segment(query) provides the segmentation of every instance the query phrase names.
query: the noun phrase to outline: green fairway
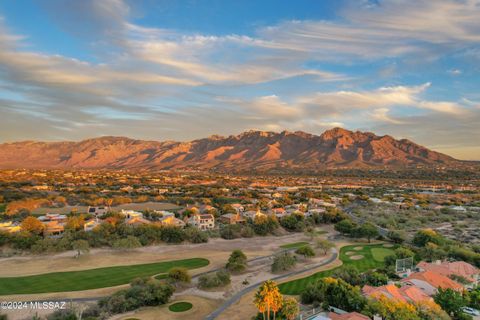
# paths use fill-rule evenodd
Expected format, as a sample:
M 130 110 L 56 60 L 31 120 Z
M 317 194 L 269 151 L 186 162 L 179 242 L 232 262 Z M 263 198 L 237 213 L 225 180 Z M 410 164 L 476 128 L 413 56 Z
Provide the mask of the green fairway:
M 353 265 L 361 272 L 381 267 L 383 266 L 383 259 L 388 255 L 393 253 L 393 248 L 384 248 L 382 244 L 368 245 L 357 245 L 344 246 L 341 248 L 339 257 L 343 264 L 344 265 Z M 301 293 L 308 283 L 316 281 L 318 279 L 331 275 L 335 269 L 340 268 L 338 267 L 332 269 L 319 272 L 307 277 L 298 279 L 283 283 L 279 285 L 280 290 L 283 294 L 292 295 L 297 295 Z M 377 251 L 375 258 L 373 253 L 374 249 L 381 249 L 381 251 Z M 361 259 L 355 260 L 355 256 L 364 256 Z M 358 247 L 362 247 L 361 250 L 354 250 Z M 350 255 L 345 254 L 348 252 L 354 252 Z
M 184 312 L 190 310 L 193 306 L 191 303 L 187 302 L 178 302 L 172 304 L 168 307 L 170 311 L 175 312 Z
M 303 247 L 309 244 L 308 242 L 293 242 L 295 243 L 291 243 L 285 244 L 280 246 L 280 248 L 287 249 L 294 249 L 298 248 Z
M 10 277 L 0 278 L 0 295 L 41 293 L 54 292 L 63 292 L 85 290 L 116 286 L 129 283 L 135 278 L 140 277 L 146 277 L 168 272 L 168 270 L 174 267 L 182 267 L 192 269 L 203 267 L 209 265 L 209 260 L 201 258 L 191 258 L 193 259 L 177 260 L 154 263 L 111 267 L 68 272 L 60 272 L 20 277 Z
M 388 248 L 374 248 L 371 250 L 373 258 L 377 261 L 383 262 L 386 256 L 390 255 L 392 254 L 392 250 Z

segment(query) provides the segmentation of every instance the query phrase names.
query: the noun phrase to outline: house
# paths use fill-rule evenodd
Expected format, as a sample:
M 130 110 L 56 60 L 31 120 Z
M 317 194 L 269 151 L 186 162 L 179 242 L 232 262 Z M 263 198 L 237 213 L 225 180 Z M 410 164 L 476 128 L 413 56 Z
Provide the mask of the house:
M 231 207 L 236 210 L 237 214 L 238 213 L 244 212 L 245 208 L 244 210 L 244 206 L 238 203 L 234 203 L 236 204 L 231 204 Z
M 446 276 L 430 271 L 423 271 L 421 272 L 416 272 L 411 274 L 406 278 L 400 281 L 404 284 L 408 286 L 415 286 L 421 289 L 427 295 L 431 296 L 437 293 L 438 288 L 446 289 L 450 289 L 461 292 L 464 289 L 462 285 L 449 278 Z
M 168 216 L 164 217 L 161 217 L 159 221 L 162 226 L 170 226 L 179 227 L 183 227 L 185 226 L 185 222 L 173 216 Z
M 11 221 L 6 221 L 8 222 L 4 222 L 0 223 L 0 231 L 3 232 L 13 233 L 21 231 L 21 226 L 17 224 L 15 224 Z
M 224 224 L 242 224 L 246 223 L 246 220 L 238 213 L 236 214 L 228 213 L 219 217 L 219 221 Z
M 65 223 L 67 220 L 67 216 L 62 214 L 57 214 L 47 213 L 46 215 L 38 217 L 38 220 L 44 223 L 50 222 L 51 221 L 55 221 L 61 224 Z
M 201 230 L 206 230 L 213 229 L 215 226 L 215 220 L 213 215 L 211 214 L 195 214 L 188 218 L 187 222 L 191 225 L 196 227 Z
M 94 215 L 96 217 L 100 217 L 104 215 L 109 211 L 109 207 L 101 206 L 89 206 L 87 209 L 87 213 Z
M 414 285 L 408 286 L 409 285 L 399 288 L 394 284 L 388 284 L 383 286 L 378 287 L 374 287 L 366 285 L 362 288 L 362 292 L 364 296 L 374 298 L 379 298 L 380 296 L 384 296 L 390 299 L 395 300 L 401 302 L 412 303 L 414 304 L 423 301 L 432 301 L 432 298 L 419 288 Z
M 85 232 L 87 232 L 91 231 L 95 228 L 101 224 L 95 219 L 91 219 L 93 220 L 86 221 L 83 227 Z
M 155 213 L 161 215 L 161 217 L 174 216 L 176 215 L 172 212 L 163 210 L 154 210 Z
M 271 214 L 275 215 L 278 218 L 282 218 L 289 215 L 289 213 L 283 208 L 274 208 L 270 210 Z
M 147 220 L 142 217 L 136 216 L 131 218 L 126 221 L 126 224 L 130 226 L 138 226 L 142 225 L 149 224 L 152 222 L 148 220 Z
M 309 205 L 313 206 L 314 207 L 332 207 L 332 208 L 336 207 L 336 205 L 332 203 L 327 202 L 321 199 L 310 198 L 309 201 Z
M 250 219 L 255 220 L 255 218 L 264 217 L 266 217 L 266 215 L 259 210 L 255 211 L 251 210 L 253 211 L 248 211 L 243 213 L 243 216 Z
M 458 212 L 465 212 L 467 211 L 465 207 L 461 206 L 453 206 L 449 208 L 452 210 Z
M 57 237 L 61 236 L 64 232 L 64 225 L 58 221 L 54 220 L 53 221 L 49 221 L 45 223 L 44 222 L 44 227 L 45 227 L 43 232 L 44 236 L 53 237 Z
M 217 210 L 216 208 L 210 205 L 201 205 L 199 208 L 200 213 L 209 213 Z
M 422 261 L 417 264 L 417 269 L 420 271 L 431 271 L 442 275 L 447 277 L 456 276 L 465 278 L 468 281 L 472 283 L 468 286 L 474 287 L 480 283 L 480 270 L 474 266 L 466 262 L 462 261 L 456 261 L 452 262 L 444 261 L 438 261 L 431 263 Z
M 140 212 L 132 210 L 126 210 L 122 209 L 119 213 L 127 219 L 130 219 L 136 217 L 138 217 L 143 218 L 143 214 Z

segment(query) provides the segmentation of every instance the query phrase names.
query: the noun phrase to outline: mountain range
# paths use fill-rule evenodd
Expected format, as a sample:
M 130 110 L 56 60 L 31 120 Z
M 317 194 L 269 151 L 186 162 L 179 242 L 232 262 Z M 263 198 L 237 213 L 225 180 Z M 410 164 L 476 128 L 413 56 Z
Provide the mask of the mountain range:
M 351 131 L 340 128 L 335 128 L 318 135 L 311 134 L 300 131 L 292 132 L 284 131 L 279 133 L 252 130 L 236 135 L 225 137 L 216 135 L 188 142 L 136 140 L 124 137 L 113 137 L 109 136 L 90 139 L 77 142 L 42 142 L 28 141 L 0 144 L 0 168 L 46 168 L 132 169 L 191 169 L 229 171 L 300 170 L 317 170 L 337 168 L 362 168 L 383 167 L 400 168 L 420 166 L 426 167 L 447 166 L 456 166 L 463 162 L 447 155 L 430 150 L 407 139 L 398 140 L 388 135 L 380 136 L 370 132 Z

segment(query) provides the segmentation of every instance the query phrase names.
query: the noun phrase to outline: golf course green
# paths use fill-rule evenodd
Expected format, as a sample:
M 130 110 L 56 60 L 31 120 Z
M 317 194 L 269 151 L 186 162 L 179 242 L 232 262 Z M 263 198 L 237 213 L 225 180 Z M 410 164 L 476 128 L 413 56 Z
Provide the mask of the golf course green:
M 343 264 L 344 265 L 351 265 L 358 269 L 360 272 L 364 272 L 373 269 L 379 268 L 383 266 L 385 257 L 394 253 L 395 247 L 390 248 L 386 248 L 381 244 L 375 244 L 371 245 L 365 244 L 356 244 L 347 246 L 341 248 L 339 257 Z M 315 281 L 318 279 L 331 275 L 335 269 L 340 268 L 339 266 L 331 269 L 319 272 L 309 276 L 302 278 L 286 282 L 279 285 L 280 290 L 282 294 L 293 295 L 298 295 L 303 291 L 307 284 Z
M 187 302 L 177 302 L 172 304 L 168 307 L 170 311 L 175 312 L 184 312 L 190 310 L 193 306 L 191 303 Z
M 134 279 L 140 277 L 147 277 L 168 272 L 168 270 L 174 267 L 181 267 L 189 269 L 194 269 L 203 267 L 209 265 L 209 260 L 201 258 L 191 258 L 193 259 L 176 260 L 154 263 L 131 265 L 109 267 L 67 272 L 59 272 L 19 277 L 6 277 L 0 278 L 0 295 L 25 294 L 56 292 L 63 292 L 85 290 L 116 286 L 130 283 Z

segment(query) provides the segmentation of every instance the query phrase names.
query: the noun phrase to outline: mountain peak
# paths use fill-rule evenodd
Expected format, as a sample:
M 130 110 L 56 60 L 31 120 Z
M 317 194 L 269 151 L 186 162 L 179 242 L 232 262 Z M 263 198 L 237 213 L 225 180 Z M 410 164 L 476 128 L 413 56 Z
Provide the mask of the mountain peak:
M 389 136 L 378 136 L 369 132 L 351 131 L 337 127 L 326 131 L 319 136 L 301 131 L 276 133 L 268 131 L 250 130 L 235 136 L 224 137 L 219 135 L 213 135 L 208 138 L 181 143 L 173 141 L 152 141 L 136 140 L 124 137 L 107 136 L 76 142 L 22 143 L 8 143 L 0 144 L 0 168 L 114 168 L 195 169 L 233 171 L 271 170 L 275 169 L 286 170 L 321 170 L 329 168 L 388 167 L 400 168 L 414 166 L 440 166 L 457 165 L 463 163 L 448 156 L 428 149 L 405 139 L 397 140 Z
M 339 137 L 347 135 L 352 135 L 353 133 L 352 131 L 339 127 L 334 127 L 334 128 L 324 131 L 321 136 L 326 139 L 330 139 Z

